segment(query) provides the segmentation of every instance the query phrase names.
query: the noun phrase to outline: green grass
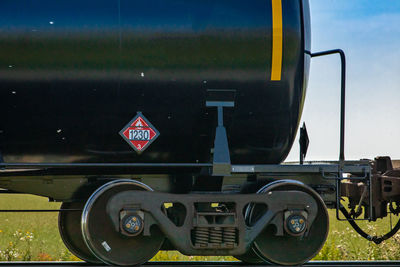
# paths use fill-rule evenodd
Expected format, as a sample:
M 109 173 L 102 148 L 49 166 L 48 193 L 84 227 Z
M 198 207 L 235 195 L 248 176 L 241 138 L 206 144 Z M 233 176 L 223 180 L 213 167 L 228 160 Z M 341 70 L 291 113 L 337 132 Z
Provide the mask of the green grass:
M 66 249 L 59 236 L 57 223 L 58 213 L 0 213 L 0 260 L 79 260 Z M 379 245 L 367 241 L 356 234 L 347 222 L 336 221 L 334 211 L 330 211 L 330 232 L 326 244 L 319 254 L 314 258 L 317 260 L 400 260 L 400 235 L 398 234 L 393 238 Z M 0 195 L 0 209 L 55 209 L 59 207 L 60 203 L 49 203 L 46 198 L 28 195 Z M 188 257 L 176 252 L 159 252 L 152 260 L 193 260 L 228 261 L 235 259 L 232 257 L 200 257 L 196 256 Z M 372 234 L 382 234 L 390 229 L 390 223 L 389 218 L 374 223 L 360 222 L 363 228 L 367 230 Z M 393 218 L 393 226 L 396 221 L 397 218 Z
M 330 229 L 328 239 L 320 253 L 313 259 L 318 260 L 400 260 L 400 233 L 378 245 L 363 238 L 354 231 L 348 222 L 336 220 L 335 211 L 330 210 Z M 361 227 L 363 229 L 371 235 L 382 235 L 390 230 L 390 217 L 383 219 L 379 219 L 375 222 L 359 221 L 358 223 Z M 392 227 L 397 222 L 398 217 L 394 216 L 392 218 Z
M 24 252 L 30 247 L 31 260 L 40 260 L 44 259 L 59 260 L 70 257 L 72 258 L 59 236 L 57 220 L 58 220 L 58 213 L 53 212 L 51 213 L 0 213 L 0 251 L 3 252 L 8 248 L 14 246 L 18 250 L 20 255 L 14 258 L 17 260 L 23 259 Z M 58 209 L 61 203 L 49 203 L 46 198 L 29 195 L 0 195 L 0 209 Z M 19 239 L 32 233 L 33 237 L 31 241 L 23 240 Z M 4 255 L 0 254 L 1 257 L 4 261 Z

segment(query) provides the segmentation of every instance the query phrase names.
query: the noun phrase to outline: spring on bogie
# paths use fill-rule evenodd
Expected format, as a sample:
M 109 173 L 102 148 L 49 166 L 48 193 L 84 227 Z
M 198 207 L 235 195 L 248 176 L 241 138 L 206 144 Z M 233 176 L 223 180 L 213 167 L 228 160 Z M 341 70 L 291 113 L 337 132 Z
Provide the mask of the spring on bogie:
M 236 242 L 236 231 L 235 227 L 225 227 L 223 231 L 223 242 L 228 246 L 234 246 L 234 245 Z
M 215 244 L 222 244 L 223 238 L 223 232 L 222 228 L 218 227 L 212 227 L 210 230 L 210 237 L 209 239 L 210 243 Z
M 196 227 L 195 232 L 195 244 L 196 246 L 205 247 L 208 245 L 209 235 L 209 228 L 207 227 Z

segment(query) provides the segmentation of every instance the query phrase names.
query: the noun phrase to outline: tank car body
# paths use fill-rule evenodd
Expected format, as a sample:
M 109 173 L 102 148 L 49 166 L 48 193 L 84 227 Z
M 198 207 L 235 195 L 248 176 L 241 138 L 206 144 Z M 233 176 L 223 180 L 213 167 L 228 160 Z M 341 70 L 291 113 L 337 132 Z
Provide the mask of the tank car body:
M 97 1 L 56 1 L 42 0 L 34 2 L 21 0 L 1 3 L 0 37 L 1 41 L 1 69 L 0 84 L 1 112 L 8 115 L 0 122 L 0 142 L 1 152 L 6 162 L 137 162 L 204 163 L 210 161 L 215 132 L 216 110 L 206 108 L 207 89 L 234 90 L 235 108 L 225 110 L 225 124 L 228 135 L 232 162 L 237 164 L 266 163 L 279 163 L 286 157 L 292 145 L 298 125 L 308 72 L 308 56 L 303 53 L 310 41 L 309 34 L 308 13 L 303 14 L 303 1 L 282 1 L 281 26 L 273 33 L 272 2 L 257 0 L 247 3 L 240 1 L 171 1 L 153 0 L 149 2 L 105 0 Z M 158 139 L 141 154 L 135 153 L 117 133 L 137 114 L 140 110 L 161 134 Z M 273 49 L 274 38 L 279 44 Z
M 344 160 L 344 127 L 345 57 L 341 49 L 311 54 L 309 0 L 149 0 L 145 1 L 129 0 L 16 0 L 0 2 L 0 113 L 0 188 L 7 193 L 27 193 L 43 196 L 62 203 L 59 215 L 59 230 L 64 243 L 78 257 L 93 264 L 101 262 L 113 265 L 137 265 L 146 262 L 160 250 L 178 250 L 187 255 L 231 255 L 247 263 L 270 262 L 285 265 L 299 265 L 314 257 L 325 243 L 329 225 L 328 207 L 339 209 L 359 232 L 353 221 L 361 216 L 371 221 L 387 216 L 389 206 L 392 213 L 399 213 L 400 193 L 396 191 L 400 172 L 393 169 L 389 158 L 351 162 Z M 309 143 L 305 126 L 300 131 L 300 164 L 281 164 L 291 149 L 298 129 L 305 97 L 311 57 L 340 53 L 342 62 L 341 154 L 338 162 L 302 164 Z M 394 234 L 394 229 L 387 235 L 368 239 L 378 242 Z M 347 197 L 350 213 L 341 204 L 342 197 Z

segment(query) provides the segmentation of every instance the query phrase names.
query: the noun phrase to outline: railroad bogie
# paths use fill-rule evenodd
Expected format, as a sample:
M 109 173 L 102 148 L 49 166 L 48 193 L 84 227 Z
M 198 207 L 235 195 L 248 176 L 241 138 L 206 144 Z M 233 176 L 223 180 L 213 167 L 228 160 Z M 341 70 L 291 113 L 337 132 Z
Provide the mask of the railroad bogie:
M 149 260 L 161 247 L 166 236 L 174 248 L 187 255 L 236 255 L 240 258 L 250 249 L 260 256 L 261 261 L 268 261 L 288 265 L 303 263 L 320 250 L 327 235 L 328 225 L 326 208 L 322 200 L 314 190 L 298 181 L 288 180 L 281 180 L 264 187 L 256 194 L 188 194 L 184 195 L 154 192 L 142 183 L 123 180 L 116 180 L 103 185 L 90 197 L 85 206 L 82 217 L 82 232 L 86 243 L 95 256 L 105 263 L 121 265 L 137 265 Z M 273 246 L 276 246 L 276 242 L 281 242 L 291 248 L 292 257 L 285 259 L 279 256 L 274 249 L 265 244 L 274 239 Z M 179 224 L 167 210 L 174 204 L 180 208 L 183 215 Z M 277 232 L 273 233 L 266 230 L 272 225 Z M 261 211 L 257 206 L 267 207 Z

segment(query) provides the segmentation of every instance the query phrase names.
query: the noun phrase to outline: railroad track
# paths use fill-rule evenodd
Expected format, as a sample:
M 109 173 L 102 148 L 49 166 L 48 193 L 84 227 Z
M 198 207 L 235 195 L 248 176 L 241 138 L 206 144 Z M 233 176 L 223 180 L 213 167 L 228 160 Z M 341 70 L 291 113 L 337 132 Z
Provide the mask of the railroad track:
M 356 267 L 369 266 L 382 266 L 389 267 L 400 266 L 400 261 L 312 261 L 302 266 L 321 267 L 348 266 Z M 154 267 L 167 266 L 171 267 L 175 266 L 180 267 L 184 266 L 197 267 L 240 267 L 263 266 L 268 266 L 272 267 L 276 265 L 248 265 L 238 262 L 151 262 L 142 266 L 149 267 Z M 94 266 L 92 267 L 101 266 L 105 265 L 92 265 L 81 262 L 0 262 L 0 266 L 34 266 L 38 267 L 41 266 L 45 267 L 52 266 L 58 266 L 62 267 L 73 266 Z

